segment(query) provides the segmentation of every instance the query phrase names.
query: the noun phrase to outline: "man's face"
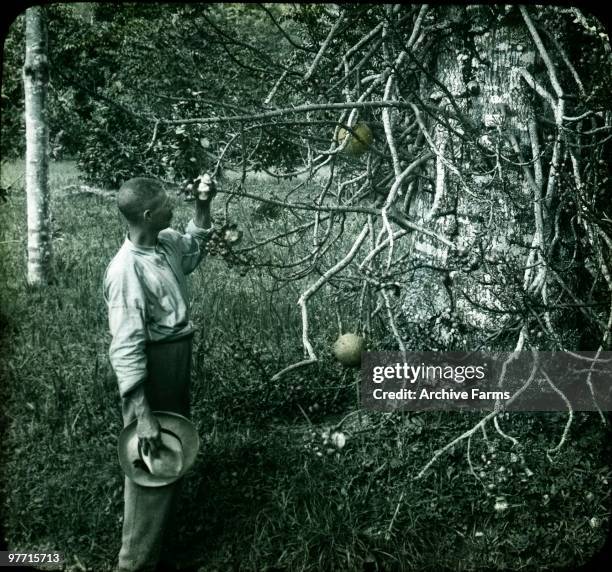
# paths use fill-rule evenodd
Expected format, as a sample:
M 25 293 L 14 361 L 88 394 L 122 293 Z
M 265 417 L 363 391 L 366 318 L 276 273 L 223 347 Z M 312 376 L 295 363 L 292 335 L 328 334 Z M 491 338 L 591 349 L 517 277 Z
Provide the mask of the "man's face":
M 167 194 L 165 190 L 161 190 L 155 203 L 148 211 L 149 215 L 147 219 L 149 223 L 154 230 L 159 231 L 169 227 L 172 218 L 174 205 L 171 197 Z

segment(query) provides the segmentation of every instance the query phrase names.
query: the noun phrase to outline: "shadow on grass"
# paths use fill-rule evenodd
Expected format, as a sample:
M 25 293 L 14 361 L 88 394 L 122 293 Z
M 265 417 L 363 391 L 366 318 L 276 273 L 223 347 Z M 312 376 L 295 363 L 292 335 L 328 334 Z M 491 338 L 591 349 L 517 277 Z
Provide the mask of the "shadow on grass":
M 256 536 L 264 514 L 274 502 L 273 498 L 279 486 L 291 479 L 295 472 L 295 464 L 289 461 L 295 458 L 295 449 L 277 439 L 267 443 L 260 439 L 245 440 L 243 435 L 227 435 L 215 443 L 205 444 L 195 467 L 184 483 L 176 517 L 176 527 L 169 539 L 169 543 L 174 546 L 179 559 L 188 562 L 224 561 L 227 565 L 242 566 L 241 562 L 250 558 L 249 540 Z

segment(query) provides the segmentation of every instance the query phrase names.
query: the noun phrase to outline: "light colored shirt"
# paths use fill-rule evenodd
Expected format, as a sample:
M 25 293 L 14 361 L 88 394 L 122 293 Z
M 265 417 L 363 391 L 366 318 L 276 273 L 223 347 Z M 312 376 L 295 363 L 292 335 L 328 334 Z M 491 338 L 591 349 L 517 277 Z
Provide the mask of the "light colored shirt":
M 157 246 L 148 247 L 136 246 L 127 238 L 106 269 L 103 287 L 105 300 L 108 308 L 109 324 L 112 340 L 109 351 L 110 361 L 118 380 L 120 394 L 123 396 L 145 380 L 147 375 L 145 347 L 147 342 L 170 341 L 189 335 L 193 332 L 193 325 L 190 320 L 188 287 L 186 276 L 196 268 L 204 256 L 204 243 L 209 237 L 211 231 L 198 228 L 191 219 L 184 235 L 170 228 L 159 232 Z

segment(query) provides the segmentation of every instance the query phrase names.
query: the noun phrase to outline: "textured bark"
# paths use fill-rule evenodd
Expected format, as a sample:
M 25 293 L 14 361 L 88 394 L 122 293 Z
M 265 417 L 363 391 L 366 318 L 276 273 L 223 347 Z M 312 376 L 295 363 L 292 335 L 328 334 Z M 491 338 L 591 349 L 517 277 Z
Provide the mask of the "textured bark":
M 524 262 L 525 250 L 510 246 L 511 239 L 520 236 L 529 242 L 532 231 L 532 221 L 524 220 L 517 206 L 526 207 L 534 191 L 520 169 L 494 157 L 499 153 L 517 160 L 511 141 L 516 141 L 517 150 L 524 152 L 526 160 L 532 159 L 528 126 L 535 121 L 534 110 L 520 73 L 522 69 L 533 70 L 535 52 L 524 25 L 504 23 L 493 29 L 480 28 L 473 13 L 472 18 L 462 17 L 462 22 L 472 23 L 472 48 L 456 43 L 454 37 L 433 57 L 431 63 L 437 80 L 447 88 L 462 112 L 483 135 L 479 138 L 482 150 L 466 149 L 463 140 L 431 119 L 428 125 L 432 140 L 439 155 L 429 168 L 430 183 L 421 182 L 408 214 L 417 220 L 429 221 L 429 226 L 471 252 L 470 258 L 473 268 L 454 281 L 450 289 L 465 291 L 471 299 L 485 306 L 494 307 L 505 285 L 483 286 L 482 279 L 488 275 L 481 265 L 476 263 L 479 244 L 491 259 L 515 259 L 517 268 Z M 415 273 L 415 288 L 405 305 L 405 313 L 422 321 L 428 318 L 432 308 L 424 307 L 422 302 L 427 296 L 434 301 L 433 309 L 455 309 L 466 322 L 492 328 L 498 318 L 480 310 L 458 295 L 450 296 L 449 288 L 444 286 L 445 274 L 422 269 Z M 426 236 L 416 235 L 410 238 L 416 257 L 441 268 L 446 267 L 449 249 Z M 452 112 L 448 98 L 434 82 L 424 84 L 421 93 L 422 98 Z M 459 122 L 448 118 L 448 124 L 459 132 L 464 131 Z M 489 155 L 489 165 L 482 164 L 482 155 Z M 512 202 L 507 198 L 511 188 L 515 190 Z M 454 166 L 458 172 L 453 172 L 448 163 Z M 482 9 L 474 6 L 472 12 Z
M 31 286 L 43 286 L 49 283 L 52 252 L 51 246 L 48 175 L 49 160 L 48 155 L 48 130 L 47 107 L 48 83 L 47 38 L 46 20 L 43 6 L 36 6 L 26 10 L 26 50 L 25 63 L 23 71 L 25 103 L 26 147 L 26 182 L 27 204 L 28 248 L 27 281 Z

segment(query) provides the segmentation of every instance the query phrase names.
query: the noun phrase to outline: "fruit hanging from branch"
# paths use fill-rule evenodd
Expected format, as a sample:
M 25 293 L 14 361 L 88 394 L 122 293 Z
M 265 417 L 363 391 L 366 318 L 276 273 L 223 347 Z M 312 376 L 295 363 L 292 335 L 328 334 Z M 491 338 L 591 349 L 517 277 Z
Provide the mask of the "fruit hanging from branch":
M 351 131 L 342 127 L 338 130 L 337 140 L 340 145 L 348 135 L 348 140 L 344 149 L 346 153 L 355 157 L 358 157 L 364 154 L 370 147 L 373 141 L 373 134 L 367 123 L 363 122 L 358 122 L 352 129 Z
M 226 243 L 231 244 L 236 244 L 241 240 L 242 236 L 242 231 L 237 228 L 237 224 L 226 224 L 222 229 L 222 233 L 223 239 Z
M 334 355 L 341 364 L 350 367 L 359 367 L 361 364 L 361 355 L 365 348 L 365 341 L 363 337 L 353 333 L 347 333 L 339 336 L 335 342 L 333 348 Z

